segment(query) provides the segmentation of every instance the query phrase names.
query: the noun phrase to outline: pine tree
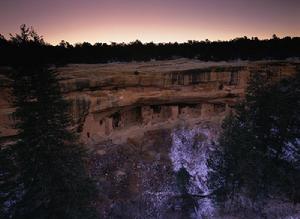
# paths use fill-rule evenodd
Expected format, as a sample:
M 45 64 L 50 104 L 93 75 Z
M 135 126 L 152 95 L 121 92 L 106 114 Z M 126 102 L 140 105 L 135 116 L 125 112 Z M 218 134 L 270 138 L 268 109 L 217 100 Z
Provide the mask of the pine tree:
M 266 75 L 256 74 L 251 77 L 246 93 L 245 101 L 235 107 L 235 112 L 226 118 L 223 123 L 223 128 L 216 151 L 212 155 L 209 164 L 214 171 L 211 174 L 212 187 L 216 189 L 217 198 L 223 198 L 220 200 L 232 199 L 238 194 L 242 193 L 254 200 L 261 200 L 270 196 L 284 196 L 295 202 L 299 202 L 299 186 L 297 182 L 300 178 L 300 131 L 299 133 L 300 123 L 299 115 L 300 109 L 300 73 L 293 78 L 281 80 L 277 83 L 271 82 Z
M 13 83 L 13 89 L 16 123 L 16 127 L 18 131 L 18 139 L 12 147 L 18 172 L 16 175 L 19 190 L 21 190 L 14 206 L 12 216 L 15 218 L 64 218 L 68 219 L 85 218 L 95 218 L 95 211 L 92 205 L 93 198 L 96 193 L 95 187 L 87 173 L 85 165 L 85 161 L 87 154 L 82 145 L 78 143 L 75 135 L 69 130 L 70 120 L 68 112 L 68 103 L 63 99 L 55 71 L 45 64 L 36 53 L 30 63 L 16 63 L 13 67 L 13 72 L 11 76 Z M 24 30 L 21 35 L 28 45 L 31 39 L 36 47 L 36 43 L 40 38 L 35 34 L 25 32 L 29 36 L 23 37 Z

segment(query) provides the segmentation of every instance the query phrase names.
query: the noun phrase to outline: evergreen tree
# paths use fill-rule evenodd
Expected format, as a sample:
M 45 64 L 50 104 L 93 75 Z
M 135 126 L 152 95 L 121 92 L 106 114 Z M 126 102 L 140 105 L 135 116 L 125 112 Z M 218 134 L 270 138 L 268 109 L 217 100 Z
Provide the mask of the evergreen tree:
M 218 146 L 211 158 L 209 164 L 214 171 L 211 173 L 212 187 L 217 188 L 217 197 L 223 200 L 230 199 L 234 199 L 235 194 L 242 193 L 255 200 L 260 200 L 263 198 L 267 198 L 271 195 L 284 196 L 295 202 L 300 202 L 300 189 L 299 185 L 300 173 L 300 121 L 299 117 L 300 109 L 300 73 L 295 78 L 285 79 L 277 83 L 272 82 L 268 74 L 256 74 L 251 77 L 244 102 L 235 107 L 235 112 L 226 118 L 223 123 L 223 131 L 220 137 Z
M 36 54 L 33 54 L 30 63 L 15 63 L 13 67 L 14 70 L 11 76 L 13 83 L 14 106 L 16 107 L 16 127 L 18 131 L 18 139 L 11 148 L 13 152 L 17 169 L 16 180 L 19 193 L 15 205 L 11 206 L 12 210 L 12 217 L 17 218 L 68 218 L 72 219 L 81 218 L 95 218 L 95 212 L 92 206 L 92 201 L 96 190 L 86 171 L 85 162 L 87 154 L 82 145 L 78 143 L 75 135 L 69 130 L 70 120 L 68 113 L 68 103 L 63 99 L 55 71 L 43 63 L 43 59 Z M 41 38 L 32 31 L 26 33 L 26 27 L 16 39 L 24 39 L 25 41 L 21 41 L 21 45 L 31 46 L 30 41 L 36 46 Z

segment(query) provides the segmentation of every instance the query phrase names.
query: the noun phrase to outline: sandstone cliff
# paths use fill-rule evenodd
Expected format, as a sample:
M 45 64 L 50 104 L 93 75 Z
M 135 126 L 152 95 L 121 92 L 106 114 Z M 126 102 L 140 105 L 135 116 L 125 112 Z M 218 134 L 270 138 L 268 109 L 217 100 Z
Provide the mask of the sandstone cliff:
M 66 98 L 72 102 L 72 112 L 74 128 L 80 135 L 82 141 L 89 144 L 95 144 L 110 139 L 119 143 L 126 141 L 131 137 L 141 135 L 146 131 L 164 127 L 172 127 L 180 121 L 187 121 L 192 124 L 201 121 L 212 121 L 219 123 L 230 110 L 230 107 L 243 97 L 249 74 L 266 72 L 271 77 L 277 79 L 294 74 L 299 68 L 299 61 L 263 61 L 253 62 L 247 61 L 225 62 L 203 62 L 195 60 L 179 59 L 178 60 L 103 64 L 74 64 L 58 68 L 62 90 Z M 2 137 L 14 136 L 15 131 L 12 127 L 13 121 L 13 110 L 10 106 L 9 81 L 4 75 L 10 70 L 3 67 L 0 72 L 0 117 L 1 121 L 0 132 Z
M 170 61 L 157 61 L 133 63 L 119 63 L 87 65 L 68 65 L 57 69 L 62 90 L 66 99 L 72 103 L 71 113 L 73 120 L 72 128 L 80 135 L 80 139 L 90 150 L 90 158 L 88 164 L 92 177 L 96 180 L 99 190 L 99 196 L 96 205 L 103 218 L 186 218 L 184 203 L 177 186 L 176 181 L 178 170 L 183 166 L 191 176 L 190 190 L 197 196 L 208 192 L 207 181 L 207 155 L 217 139 L 221 122 L 232 106 L 243 99 L 250 74 L 266 74 L 275 81 L 281 78 L 290 76 L 300 71 L 300 61 L 264 61 L 252 62 L 248 61 L 232 62 L 202 62 L 194 60 L 179 59 Z M 9 80 L 6 76 L 10 69 L 3 67 L 0 71 L 0 138 L 5 141 L 15 135 L 13 109 L 10 105 L 12 97 L 10 93 Z M 215 211 L 213 204 L 209 199 L 194 199 L 198 204 L 198 214 L 208 216 Z

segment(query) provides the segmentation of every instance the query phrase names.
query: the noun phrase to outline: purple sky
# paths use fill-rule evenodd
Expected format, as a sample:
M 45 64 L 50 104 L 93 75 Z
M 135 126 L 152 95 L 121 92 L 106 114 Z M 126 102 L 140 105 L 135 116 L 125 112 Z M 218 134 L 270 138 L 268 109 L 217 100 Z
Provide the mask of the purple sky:
M 288 36 L 300 36 L 300 0 L 151 0 L 51 0 L 0 0 L 0 33 L 5 35 L 17 32 L 20 25 L 24 23 L 35 28 L 38 33 L 44 36 L 46 41 L 55 44 L 63 39 L 73 43 L 86 41 L 91 43 L 100 42 L 129 42 L 138 39 L 144 42 L 172 42 L 176 41 L 181 42 L 189 40 L 225 40 L 243 36 L 265 38 L 270 38 L 275 32 L 279 37 Z

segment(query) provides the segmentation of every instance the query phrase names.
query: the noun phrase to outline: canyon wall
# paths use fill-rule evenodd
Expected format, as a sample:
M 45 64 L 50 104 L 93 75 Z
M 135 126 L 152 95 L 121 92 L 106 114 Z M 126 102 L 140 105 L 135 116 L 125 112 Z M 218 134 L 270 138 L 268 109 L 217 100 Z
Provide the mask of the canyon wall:
M 57 68 L 62 91 L 66 99 L 71 103 L 72 129 L 77 132 L 81 140 L 90 150 L 90 157 L 87 163 L 92 177 L 96 182 L 99 192 L 96 206 L 102 218 L 210 218 L 218 212 L 212 201 L 208 198 L 203 199 L 201 196 L 209 193 L 207 180 L 208 174 L 207 160 L 210 152 L 216 145 L 217 137 L 220 131 L 220 125 L 225 116 L 231 111 L 233 106 L 244 98 L 246 85 L 251 74 L 266 74 L 274 81 L 291 76 L 300 70 L 300 62 L 296 60 L 282 61 L 267 61 L 203 62 L 195 60 L 177 59 L 179 60 L 130 63 L 93 64 L 86 65 L 74 64 Z M 15 136 L 16 131 L 13 127 L 14 121 L 14 108 L 11 107 L 10 82 L 7 75 L 12 69 L 6 68 L 0 68 L 0 139 L 5 142 L 9 142 L 11 138 Z M 190 184 L 187 189 L 190 194 L 194 195 L 194 204 L 190 205 L 181 193 L 181 187 L 178 183 L 178 175 L 183 168 L 190 177 Z M 287 212 L 294 213 L 288 208 Z
M 243 98 L 249 75 L 255 73 L 267 73 L 270 77 L 277 79 L 294 74 L 299 68 L 299 61 L 262 61 L 254 62 L 246 61 L 224 62 L 203 62 L 195 60 L 179 59 L 178 60 L 103 64 L 73 64 L 58 68 L 59 77 L 62 90 L 66 99 L 72 103 L 71 113 L 73 120 L 73 127 L 80 135 L 80 139 L 87 144 L 92 145 L 104 141 L 111 140 L 119 143 L 128 141 L 131 137 L 142 135 L 147 131 L 164 127 L 172 127 L 182 120 L 191 123 L 196 123 L 200 121 L 213 121 L 218 124 L 230 110 L 232 106 Z M 0 72 L 0 118 L 1 122 L 0 133 L 3 138 L 12 136 L 16 133 L 13 127 L 13 109 L 10 105 L 9 80 L 5 76 L 10 68 L 2 68 Z

